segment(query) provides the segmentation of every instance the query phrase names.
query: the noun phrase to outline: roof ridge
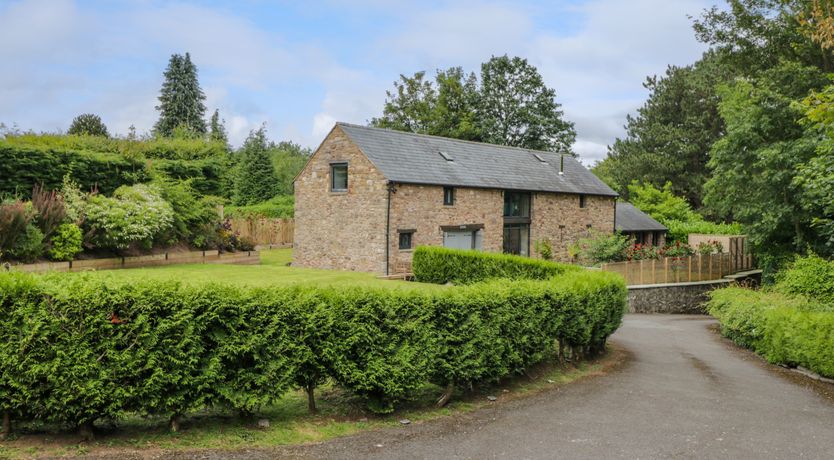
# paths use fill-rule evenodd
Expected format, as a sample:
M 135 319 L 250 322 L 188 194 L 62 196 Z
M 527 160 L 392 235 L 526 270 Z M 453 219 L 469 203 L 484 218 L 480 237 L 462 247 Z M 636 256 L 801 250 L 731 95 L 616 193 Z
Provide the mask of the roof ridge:
M 578 157 L 568 153 L 563 153 L 541 150 L 537 150 L 514 146 L 509 146 L 498 144 L 446 137 L 421 133 L 416 133 L 408 131 L 403 131 L 387 128 L 376 127 L 361 125 L 353 123 L 337 121 L 335 125 L 352 127 L 373 130 L 378 130 L 419 137 L 438 139 L 455 142 L 467 143 L 477 145 L 484 145 L 498 148 L 511 149 L 529 153 L 541 153 L 566 156 L 578 162 Z

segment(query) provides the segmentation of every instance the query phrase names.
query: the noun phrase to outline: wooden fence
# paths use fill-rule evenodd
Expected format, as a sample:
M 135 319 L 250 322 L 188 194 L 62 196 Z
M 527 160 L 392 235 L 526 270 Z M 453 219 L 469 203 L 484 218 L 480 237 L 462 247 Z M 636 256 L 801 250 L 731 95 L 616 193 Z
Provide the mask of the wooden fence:
M 731 274 L 753 269 L 753 259 L 751 254 L 723 253 L 707 255 L 696 255 L 685 257 L 668 257 L 657 260 L 646 260 L 610 263 L 602 265 L 602 270 L 620 273 L 625 279 L 627 285 L 657 284 L 716 280 Z
M 254 218 L 252 219 L 230 219 L 232 231 L 237 232 L 242 237 L 246 237 L 250 239 L 260 246 L 291 246 L 293 242 L 294 224 L 294 219 L 266 218 Z
M 147 267 L 183 264 L 236 264 L 255 265 L 260 264 L 260 253 L 256 251 L 243 251 L 228 253 L 220 253 L 216 250 L 207 250 L 205 251 L 171 252 L 151 255 L 77 260 L 66 262 L 47 262 L 31 264 L 21 264 L 17 265 L 5 264 L 0 267 L 11 270 L 37 273 L 50 271 L 67 272 L 75 272 L 91 270 L 106 270 Z

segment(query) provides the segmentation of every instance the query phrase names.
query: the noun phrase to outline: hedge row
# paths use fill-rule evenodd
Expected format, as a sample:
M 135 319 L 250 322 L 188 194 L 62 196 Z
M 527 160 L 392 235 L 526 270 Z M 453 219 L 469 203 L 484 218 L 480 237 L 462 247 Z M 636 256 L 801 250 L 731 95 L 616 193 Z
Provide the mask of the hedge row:
M 22 147 L 0 144 L 0 194 L 20 195 L 24 197 L 29 196 L 35 184 L 43 184 L 46 190 L 60 189 L 65 175 L 69 174 L 73 180 L 86 190 L 96 185 L 102 193 L 109 194 L 119 187 L 149 180 L 149 174 L 143 162 L 116 154 L 97 154 L 61 149 Z
M 468 250 L 462 250 L 439 247 L 422 246 L 415 249 L 413 255 L 412 268 L 416 281 L 439 284 L 451 283 L 463 285 L 496 278 L 519 279 L 547 279 L 567 272 L 582 270 L 575 266 L 519 256 Z
M 174 159 L 143 160 L 141 156 L 132 156 L 115 153 L 95 153 L 86 151 L 38 146 L 19 146 L 0 140 L 0 194 L 20 195 L 27 199 L 35 184 L 43 184 L 47 190 L 60 189 L 64 178 L 67 174 L 86 191 L 96 186 L 101 193 L 108 195 L 121 186 L 149 181 L 155 171 L 173 179 L 192 179 L 191 186 L 203 195 L 227 196 L 231 187 L 227 173 L 230 167 L 230 159 L 224 155 L 194 160 Z
M 834 378 L 834 307 L 797 296 L 790 296 L 776 292 L 758 291 L 742 288 L 734 287 L 713 291 L 708 306 L 708 311 L 720 321 L 722 332 L 737 343 L 753 350 L 765 357 L 769 362 L 805 367 L 825 376 Z
M 545 281 L 494 281 L 435 291 L 364 288 L 279 287 L 250 289 L 219 285 L 185 286 L 174 283 L 144 282 L 116 285 L 85 275 L 57 274 L 39 277 L 20 273 L 0 273 L 0 381 L 0 409 L 16 417 L 87 425 L 102 417 L 117 418 L 127 412 L 176 416 L 207 405 L 222 406 L 252 412 L 297 387 L 312 389 L 328 378 L 365 399 L 372 410 L 389 413 L 397 402 L 412 397 L 426 381 L 448 386 L 491 381 L 520 371 L 550 355 L 566 349 L 578 354 L 599 350 L 621 322 L 627 294 L 623 282 L 614 274 L 582 271 Z

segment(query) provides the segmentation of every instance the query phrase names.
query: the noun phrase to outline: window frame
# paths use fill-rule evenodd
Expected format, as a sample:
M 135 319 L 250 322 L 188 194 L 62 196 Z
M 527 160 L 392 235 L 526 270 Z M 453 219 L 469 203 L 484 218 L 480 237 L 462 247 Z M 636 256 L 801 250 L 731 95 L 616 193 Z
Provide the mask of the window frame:
M 456 192 L 455 187 L 447 186 L 443 186 L 443 206 L 454 206 L 456 199 Z M 449 198 L 449 200 L 446 199 Z
M 417 231 L 414 229 L 397 229 L 398 237 L 398 250 L 402 251 L 414 250 L 414 235 Z M 408 235 L 408 247 L 403 246 L 403 235 Z
M 579 197 L 579 208 L 581 209 L 585 209 L 587 206 L 586 195 L 584 194 L 580 194 Z
M 337 162 L 330 162 L 330 192 L 335 193 L 344 193 L 348 192 L 349 182 L 349 166 L 348 162 L 344 161 Z M 336 169 L 344 167 L 345 175 L 344 184 L 344 188 L 336 188 Z

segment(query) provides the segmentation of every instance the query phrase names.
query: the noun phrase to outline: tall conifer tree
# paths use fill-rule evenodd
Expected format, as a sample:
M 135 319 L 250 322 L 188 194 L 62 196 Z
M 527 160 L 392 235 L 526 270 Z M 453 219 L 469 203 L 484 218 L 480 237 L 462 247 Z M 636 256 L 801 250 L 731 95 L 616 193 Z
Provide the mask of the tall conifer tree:
M 155 133 L 162 136 L 171 136 L 176 128 L 184 128 L 197 134 L 205 134 L 207 130 L 206 123 L 204 119 L 206 108 L 204 104 L 205 95 L 199 85 L 196 66 L 191 61 L 190 54 L 186 52 L 185 56 L 177 54 L 172 55 L 164 74 L 164 81 L 158 98 L 159 104 L 156 108 L 160 113 L 160 117 L 154 128 Z

